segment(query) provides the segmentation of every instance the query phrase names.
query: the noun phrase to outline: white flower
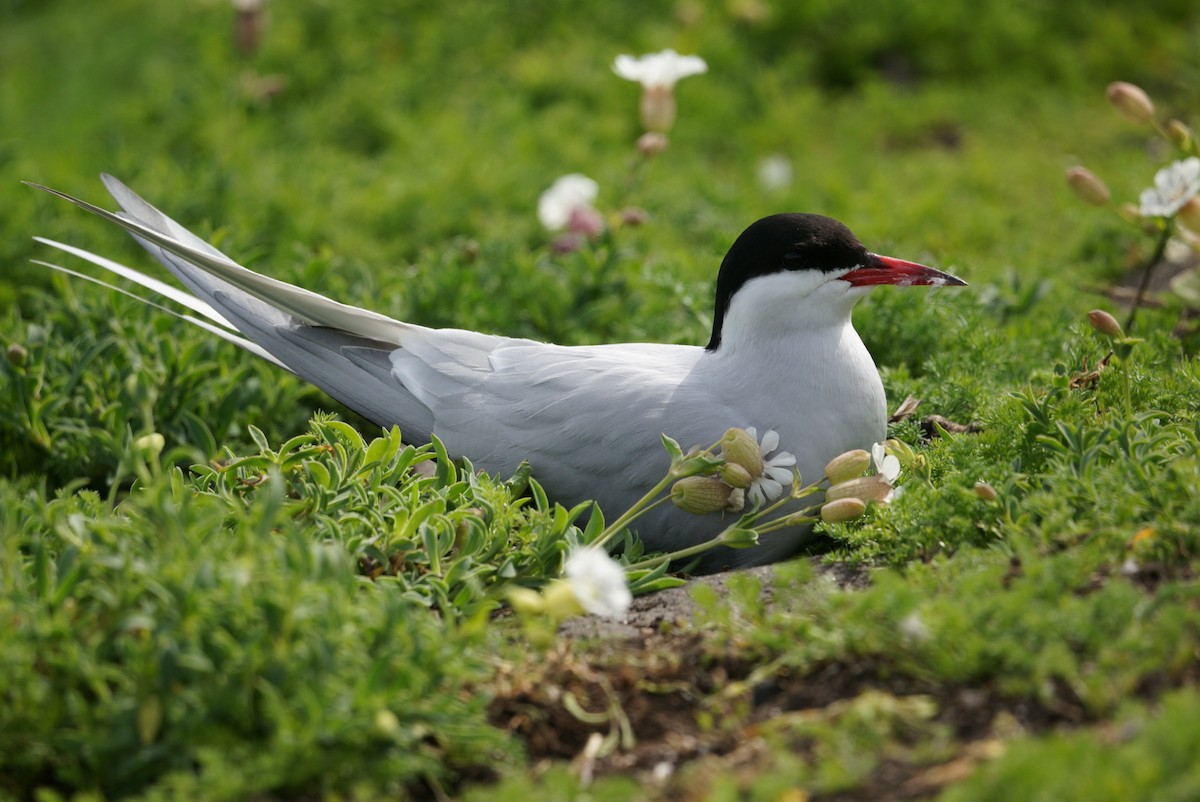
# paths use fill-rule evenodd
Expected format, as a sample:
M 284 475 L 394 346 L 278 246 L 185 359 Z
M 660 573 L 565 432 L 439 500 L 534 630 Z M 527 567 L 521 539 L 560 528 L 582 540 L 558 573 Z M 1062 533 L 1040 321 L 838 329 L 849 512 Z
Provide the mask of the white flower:
M 791 486 L 793 475 L 791 468 L 796 464 L 796 457 L 789 452 L 781 451 L 773 457 L 767 457 L 779 446 L 779 436 L 775 430 L 767 430 L 760 443 L 760 451 L 763 461 L 762 475 L 756 476 L 746 493 L 753 504 L 760 504 L 774 500 L 782 494 L 784 486 Z M 756 427 L 747 427 L 746 432 L 757 440 Z
M 1154 186 L 1141 192 L 1139 210 L 1142 215 L 1148 217 L 1172 217 L 1193 197 L 1200 191 L 1200 157 L 1192 157 L 1173 163 L 1159 170 L 1155 175 Z
M 886 453 L 886 447 L 884 443 L 877 443 L 872 446 L 872 458 L 877 475 L 890 485 L 894 484 L 900 473 L 901 467 L 898 457 Z
M 602 549 L 593 547 L 581 547 L 570 551 L 564 566 L 564 574 L 568 584 L 579 603 L 587 612 L 604 617 L 619 618 L 625 615 L 632 601 L 632 595 L 626 583 L 626 576 L 623 568 Z
M 573 173 L 561 177 L 538 198 L 538 219 L 548 230 L 555 231 L 565 228 L 571 220 L 573 214 L 593 211 L 592 204 L 598 196 L 599 188 L 597 182 L 581 174 Z
M 759 163 L 757 173 L 758 181 L 761 187 L 767 190 L 779 190 L 787 188 L 792 184 L 794 176 L 792 162 L 785 155 L 775 154 L 766 157 Z
M 637 58 L 629 55 L 618 55 L 613 65 L 613 70 L 622 78 L 640 83 L 644 88 L 673 88 L 677 81 L 688 76 L 706 73 L 707 63 L 699 56 L 681 56 L 671 48 L 658 53 L 645 55 Z

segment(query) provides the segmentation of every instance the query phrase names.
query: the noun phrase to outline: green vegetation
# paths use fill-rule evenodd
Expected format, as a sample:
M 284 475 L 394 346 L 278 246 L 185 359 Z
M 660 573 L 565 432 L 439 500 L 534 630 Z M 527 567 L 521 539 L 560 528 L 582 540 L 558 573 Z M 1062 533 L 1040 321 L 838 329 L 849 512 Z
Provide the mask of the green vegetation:
M 1200 125 L 1199 13 L 1192 2 L 941 3 L 934 11 L 847 3 L 575 4 L 276 3 L 253 53 L 234 48 L 234 11 L 218 0 L 167 3 L 0 0 L 0 341 L 0 703 L 0 799 L 369 798 L 564 799 L 586 793 L 593 799 L 1194 799 L 1200 661 L 1200 339 L 1184 285 L 1155 282 L 1126 354 L 1087 324 L 1090 308 L 1119 309 L 1105 291 L 1134 285 L 1156 237 L 1071 195 L 1062 176 L 1076 162 L 1100 172 L 1118 200 L 1132 200 L 1175 155 L 1154 133 L 1114 114 L 1102 91 L 1110 80 L 1135 80 L 1152 93 L 1162 115 Z M 827 552 L 780 568 L 772 579 L 737 575 L 724 596 L 701 584 L 691 591 L 699 612 L 634 641 L 536 638 L 501 610 L 508 590 L 556 576 L 581 514 L 546 501 L 532 475 L 485 477 L 370 425 L 291 376 L 139 302 L 29 263 L 32 258 L 79 266 L 30 239 L 46 235 L 154 272 L 151 260 L 121 233 L 17 182 L 32 179 L 106 205 L 97 173 L 112 172 L 177 219 L 254 269 L 399 318 L 574 343 L 626 340 L 705 341 L 714 269 L 732 237 L 761 214 L 815 210 L 844 220 L 872 249 L 941 266 L 972 283 L 958 292 L 877 291 L 855 314 L 894 405 L 911 394 L 924 404 L 891 431 L 923 459 L 902 477 L 903 495 L 859 521 L 825 527 Z M 636 156 L 638 87 L 611 74 L 614 56 L 669 48 L 705 56 L 710 72 L 681 82 L 669 149 L 650 160 Z M 558 252 L 534 213 L 540 191 L 570 171 L 597 179 L 608 232 L 576 251 Z M 789 160 L 794 180 L 764 187 L 757 172 L 772 155 Z M 978 428 L 938 433 L 926 414 Z M 1195 271 L 1195 261 L 1171 251 L 1173 269 Z M 640 226 L 621 220 L 629 206 L 646 211 Z

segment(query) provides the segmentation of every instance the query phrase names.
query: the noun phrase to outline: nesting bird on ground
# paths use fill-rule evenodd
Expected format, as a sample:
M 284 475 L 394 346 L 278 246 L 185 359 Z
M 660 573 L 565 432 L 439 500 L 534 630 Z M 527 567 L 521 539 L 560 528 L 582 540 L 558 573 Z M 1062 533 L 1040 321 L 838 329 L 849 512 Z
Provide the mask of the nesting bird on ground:
M 731 426 L 777 432 L 779 448 L 793 454 L 802 477 L 818 478 L 827 460 L 850 449 L 867 448 L 886 437 L 886 404 L 878 370 L 850 321 L 853 305 L 876 285 L 960 285 L 965 282 L 934 268 L 869 252 L 842 223 L 816 214 L 779 214 L 755 222 L 736 239 L 719 268 L 711 338 L 705 347 L 649 343 L 563 346 L 457 329 L 431 329 L 344 304 L 246 269 L 182 227 L 109 175 L 103 181 L 123 211 L 117 215 L 62 193 L 39 186 L 125 228 L 191 292 L 191 296 L 87 251 L 49 240 L 40 241 L 76 255 L 170 297 L 205 317 L 207 329 L 307 380 L 378 425 L 399 426 L 407 442 L 422 443 L 436 433 L 453 456 L 468 456 L 477 468 L 507 476 L 526 459 L 550 496 L 568 506 L 592 498 L 612 517 L 629 507 L 664 475 L 669 459 L 658 444 L 663 432 L 685 445 L 715 443 Z M 647 549 L 670 551 L 707 541 L 732 521 L 729 515 L 692 516 L 668 503 L 637 520 L 636 528 Z M 769 563 L 795 553 L 809 537 L 804 528 L 767 534 L 753 549 L 716 551 L 704 559 L 702 571 Z

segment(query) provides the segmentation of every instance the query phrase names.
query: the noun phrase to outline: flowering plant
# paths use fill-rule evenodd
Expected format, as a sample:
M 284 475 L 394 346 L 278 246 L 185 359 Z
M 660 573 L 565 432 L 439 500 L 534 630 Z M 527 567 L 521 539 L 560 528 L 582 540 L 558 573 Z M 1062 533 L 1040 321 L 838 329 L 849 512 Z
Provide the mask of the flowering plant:
M 1106 96 L 1116 111 L 1131 122 L 1148 127 L 1175 147 L 1179 157 L 1156 171 L 1152 185 L 1141 191 L 1137 203 L 1127 202 L 1114 207 L 1121 216 L 1155 237 L 1155 247 L 1142 269 L 1141 279 L 1124 326 L 1125 331 L 1131 330 L 1138 310 L 1143 304 L 1152 276 L 1173 243 L 1200 253 L 1200 148 L 1192 131 L 1184 122 L 1174 119 L 1164 124 L 1159 121 L 1153 101 L 1143 89 L 1127 82 L 1114 82 L 1107 87 Z M 1073 166 L 1066 171 L 1068 186 L 1085 202 L 1096 206 L 1113 207 L 1112 195 L 1106 184 L 1093 172 L 1082 166 Z M 1177 275 L 1171 283 L 1172 290 L 1187 302 L 1200 307 L 1200 276 L 1194 269 Z

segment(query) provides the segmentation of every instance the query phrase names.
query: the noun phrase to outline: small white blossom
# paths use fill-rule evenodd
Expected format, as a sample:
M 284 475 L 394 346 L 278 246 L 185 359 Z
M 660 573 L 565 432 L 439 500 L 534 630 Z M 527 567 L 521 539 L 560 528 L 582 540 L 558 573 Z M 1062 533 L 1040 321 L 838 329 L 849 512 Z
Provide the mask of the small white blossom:
M 637 57 L 623 54 L 617 57 L 613 65 L 614 72 L 622 78 L 640 83 L 644 88 L 662 88 L 671 89 L 682 78 L 707 72 L 707 64 L 701 57 L 692 55 L 682 57 L 671 48 L 661 52 Z
M 573 218 L 593 211 L 592 205 L 599 193 L 599 186 L 595 181 L 581 174 L 573 173 L 561 177 L 538 197 L 538 219 L 548 230 L 557 231 L 567 227 Z
M 757 174 L 759 185 L 766 190 L 780 190 L 785 189 L 793 183 L 794 174 L 792 163 L 787 157 L 781 154 L 774 154 L 764 158 L 758 165 Z
M 872 458 L 877 475 L 890 485 L 894 484 L 900 473 L 901 467 L 898 457 L 886 453 L 885 443 L 877 443 L 872 446 Z
M 604 617 L 619 618 L 625 615 L 632 601 L 632 595 L 626 583 L 626 575 L 622 567 L 602 549 L 593 547 L 575 548 L 568 556 L 564 566 L 564 575 L 576 599 L 587 612 Z
M 1200 157 L 1191 157 L 1173 163 L 1159 170 L 1155 175 L 1154 186 L 1143 191 L 1140 196 L 1139 210 L 1142 216 L 1171 218 L 1193 197 L 1200 193 Z
M 752 503 L 759 504 L 777 499 L 782 493 L 785 486 L 790 487 L 793 475 L 792 468 L 796 463 L 795 455 L 782 450 L 772 458 L 768 456 L 778 448 L 779 438 L 777 431 L 767 430 L 760 443 L 760 451 L 763 461 L 763 469 L 761 475 L 757 476 L 746 492 Z M 756 427 L 747 427 L 746 432 L 752 437 L 757 439 Z

